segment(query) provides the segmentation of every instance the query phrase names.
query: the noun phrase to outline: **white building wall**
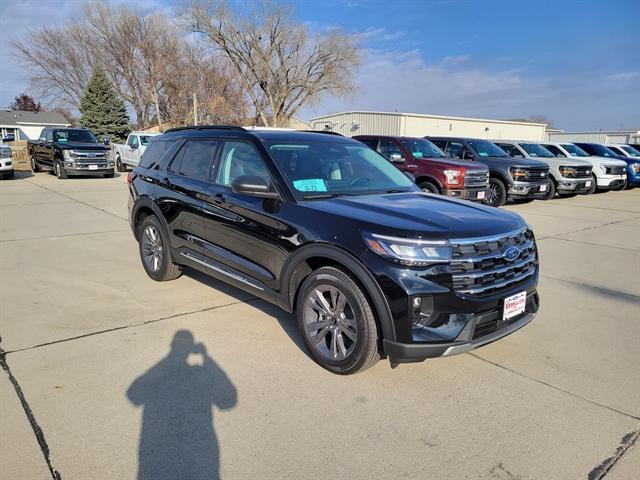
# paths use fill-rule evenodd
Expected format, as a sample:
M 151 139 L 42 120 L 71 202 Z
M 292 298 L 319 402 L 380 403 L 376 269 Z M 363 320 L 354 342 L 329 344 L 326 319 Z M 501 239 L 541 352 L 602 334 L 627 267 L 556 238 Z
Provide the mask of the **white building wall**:
M 549 134 L 550 141 L 559 142 L 574 142 L 597 143 L 605 144 L 610 143 L 620 143 L 624 144 L 629 143 L 640 143 L 640 131 L 632 130 L 634 131 L 604 132 L 554 132 Z
M 460 136 L 493 139 L 510 139 L 540 141 L 546 140 L 545 125 L 520 122 L 426 115 L 398 113 L 394 112 L 345 112 L 315 118 L 310 121 L 313 128 L 319 130 L 326 129 L 334 131 L 346 136 L 373 134 L 382 135 L 405 136 Z

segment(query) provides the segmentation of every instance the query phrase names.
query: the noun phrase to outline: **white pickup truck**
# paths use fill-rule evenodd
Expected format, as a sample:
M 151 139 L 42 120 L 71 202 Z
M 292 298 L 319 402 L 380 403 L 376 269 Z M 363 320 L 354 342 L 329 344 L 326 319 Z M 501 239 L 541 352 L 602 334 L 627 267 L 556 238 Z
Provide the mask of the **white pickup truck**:
M 137 166 L 143 153 L 144 153 L 150 137 L 157 135 L 160 133 L 140 132 L 131 132 L 129 135 L 125 144 L 114 144 L 113 147 L 116 167 L 119 172 L 123 172 L 127 170 L 127 166 L 133 167 Z

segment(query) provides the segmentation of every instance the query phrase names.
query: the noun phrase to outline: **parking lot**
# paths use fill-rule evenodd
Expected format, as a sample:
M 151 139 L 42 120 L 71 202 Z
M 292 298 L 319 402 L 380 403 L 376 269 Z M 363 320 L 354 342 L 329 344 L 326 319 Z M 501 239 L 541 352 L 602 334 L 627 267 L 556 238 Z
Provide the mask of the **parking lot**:
M 573 479 L 631 479 L 640 476 L 640 241 L 640 189 L 504 207 L 523 215 L 536 231 L 541 257 L 541 311 L 534 323 L 500 341 L 468 354 L 392 368 L 384 361 L 359 375 L 343 377 L 326 372 L 307 357 L 293 317 L 243 292 L 191 271 L 174 282 L 155 283 L 146 276 L 127 222 L 127 178 L 58 180 L 45 172 L 31 176 L 20 171 L 15 180 L 0 182 L 1 347 L 5 353 L 0 388 L 0 477 L 8 479 L 50 479 L 57 471 L 62 479 L 244 479 L 248 478 Z M 203 344 L 199 353 L 186 353 L 180 346 L 191 341 Z

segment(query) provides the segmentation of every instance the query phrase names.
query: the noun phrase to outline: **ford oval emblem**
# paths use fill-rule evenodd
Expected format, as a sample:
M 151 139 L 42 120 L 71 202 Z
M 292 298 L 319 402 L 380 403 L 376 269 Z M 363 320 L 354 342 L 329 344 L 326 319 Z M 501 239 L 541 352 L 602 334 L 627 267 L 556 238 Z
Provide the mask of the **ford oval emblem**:
M 519 248 L 513 246 L 508 248 L 503 252 L 503 256 L 507 261 L 512 262 L 519 258 L 521 252 Z

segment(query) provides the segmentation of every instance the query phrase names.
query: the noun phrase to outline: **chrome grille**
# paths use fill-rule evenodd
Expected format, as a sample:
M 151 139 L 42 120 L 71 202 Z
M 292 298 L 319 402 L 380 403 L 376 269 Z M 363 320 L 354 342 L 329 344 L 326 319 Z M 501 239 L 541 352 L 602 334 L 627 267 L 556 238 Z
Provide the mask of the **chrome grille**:
M 464 187 L 488 187 L 488 172 L 480 170 L 481 171 L 469 171 L 465 174 L 464 181 Z
M 536 272 L 538 262 L 533 232 L 526 227 L 517 231 L 502 236 L 479 238 L 451 240 L 453 252 L 451 266 L 453 287 L 456 292 L 471 295 L 486 295 L 495 293 L 505 290 L 525 281 Z M 517 247 L 520 251 L 519 257 L 512 261 L 507 261 L 503 253 L 510 247 Z
M 606 166 L 606 173 L 612 175 L 621 175 L 626 172 L 624 171 L 627 169 L 623 166 Z

